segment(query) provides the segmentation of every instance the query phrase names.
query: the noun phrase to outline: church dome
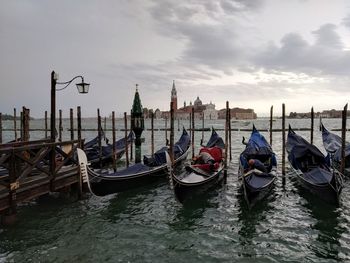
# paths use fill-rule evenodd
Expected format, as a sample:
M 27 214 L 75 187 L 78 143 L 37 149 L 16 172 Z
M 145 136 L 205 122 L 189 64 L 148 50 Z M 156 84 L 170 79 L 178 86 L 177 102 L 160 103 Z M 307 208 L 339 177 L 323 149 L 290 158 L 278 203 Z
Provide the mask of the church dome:
M 202 101 L 198 98 L 200 97 L 198 95 L 197 98 L 194 102 L 194 105 L 197 106 L 201 106 L 202 105 Z

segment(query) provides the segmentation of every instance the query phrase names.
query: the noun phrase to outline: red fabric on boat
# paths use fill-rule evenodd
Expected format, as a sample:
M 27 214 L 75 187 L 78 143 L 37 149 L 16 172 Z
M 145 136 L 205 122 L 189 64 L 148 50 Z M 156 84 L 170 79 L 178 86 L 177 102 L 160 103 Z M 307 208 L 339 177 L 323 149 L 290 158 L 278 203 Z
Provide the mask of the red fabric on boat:
M 194 167 L 199 168 L 203 170 L 209 171 L 216 170 L 219 168 L 219 164 L 217 161 L 212 167 L 212 169 L 210 164 L 197 164 L 191 165 Z
M 201 148 L 200 153 L 202 152 L 206 152 L 210 154 L 213 158 L 215 161 L 216 162 L 220 162 L 222 158 L 222 149 L 218 147 L 214 146 L 215 147 L 207 148 Z

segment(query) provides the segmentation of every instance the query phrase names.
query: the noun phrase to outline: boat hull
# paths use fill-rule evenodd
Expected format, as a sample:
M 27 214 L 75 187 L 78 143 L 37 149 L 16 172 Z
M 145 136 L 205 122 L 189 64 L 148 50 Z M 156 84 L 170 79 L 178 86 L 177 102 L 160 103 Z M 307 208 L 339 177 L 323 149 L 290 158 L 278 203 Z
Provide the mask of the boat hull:
M 299 172 L 293 168 L 293 170 L 297 177 L 299 185 L 305 190 L 318 197 L 322 200 L 329 203 L 334 204 L 335 204 L 339 203 L 341 188 L 339 190 L 334 184 L 334 178 L 331 183 L 332 184 L 327 184 L 317 185 L 309 182 L 303 178 L 302 173 Z
M 131 176 L 127 178 L 117 178 L 109 179 L 101 177 L 95 177 L 90 180 L 90 184 L 91 190 L 95 195 L 102 196 L 125 191 L 143 186 L 155 182 L 164 176 L 168 171 L 166 165 L 165 167 L 159 168 L 144 174 L 140 175 Z
M 183 202 L 188 199 L 192 198 L 199 195 L 204 192 L 208 191 L 208 190 L 217 186 L 222 182 L 225 177 L 225 175 L 223 167 L 221 167 L 216 173 L 210 176 L 204 180 L 199 182 L 189 183 L 191 182 L 185 182 L 181 179 L 179 179 L 176 175 L 172 174 L 172 179 L 175 195 L 178 201 L 182 203 Z

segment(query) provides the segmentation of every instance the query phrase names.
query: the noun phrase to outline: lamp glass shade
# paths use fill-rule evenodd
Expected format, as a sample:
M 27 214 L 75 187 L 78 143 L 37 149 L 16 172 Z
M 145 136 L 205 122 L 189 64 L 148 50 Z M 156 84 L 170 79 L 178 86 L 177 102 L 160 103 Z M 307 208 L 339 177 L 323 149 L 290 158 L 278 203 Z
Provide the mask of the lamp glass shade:
M 90 84 L 82 82 L 83 83 L 77 83 L 76 85 L 79 93 L 85 94 L 88 93 Z

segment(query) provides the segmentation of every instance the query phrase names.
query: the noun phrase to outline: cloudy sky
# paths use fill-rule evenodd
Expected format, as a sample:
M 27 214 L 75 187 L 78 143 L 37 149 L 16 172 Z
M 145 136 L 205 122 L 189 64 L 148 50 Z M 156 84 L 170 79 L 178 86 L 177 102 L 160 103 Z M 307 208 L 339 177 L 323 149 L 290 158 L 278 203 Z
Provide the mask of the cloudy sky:
M 255 0 L 188 0 L 184 1 L 170 0 L 46 0 L 0 0 L 0 85 L 1 95 L 0 112 L 12 113 L 14 108 L 29 107 L 33 117 L 42 117 L 45 110 L 50 110 L 50 74 L 53 69 L 59 73 L 59 81 L 66 81 L 77 75 L 83 75 L 91 85 L 89 94 L 79 96 L 74 85 L 57 93 L 57 108 L 63 109 L 66 117 L 70 108 L 81 104 L 83 116 L 95 116 L 97 107 L 101 109 L 102 115 L 109 115 L 113 110 L 119 113 L 130 110 L 135 90 L 135 83 L 139 84 L 140 95 L 144 107 L 165 110 L 169 108 L 172 80 L 176 81 L 179 105 L 194 100 L 198 95 L 204 103 L 214 102 L 217 109 L 223 108 L 227 99 L 232 107 L 254 108 L 259 116 L 268 115 L 270 106 L 274 104 L 275 112 L 280 113 L 281 103 L 286 103 L 286 111 L 309 111 L 312 105 L 316 111 L 333 108 L 341 109 L 350 99 L 350 2 L 337 0 Z

